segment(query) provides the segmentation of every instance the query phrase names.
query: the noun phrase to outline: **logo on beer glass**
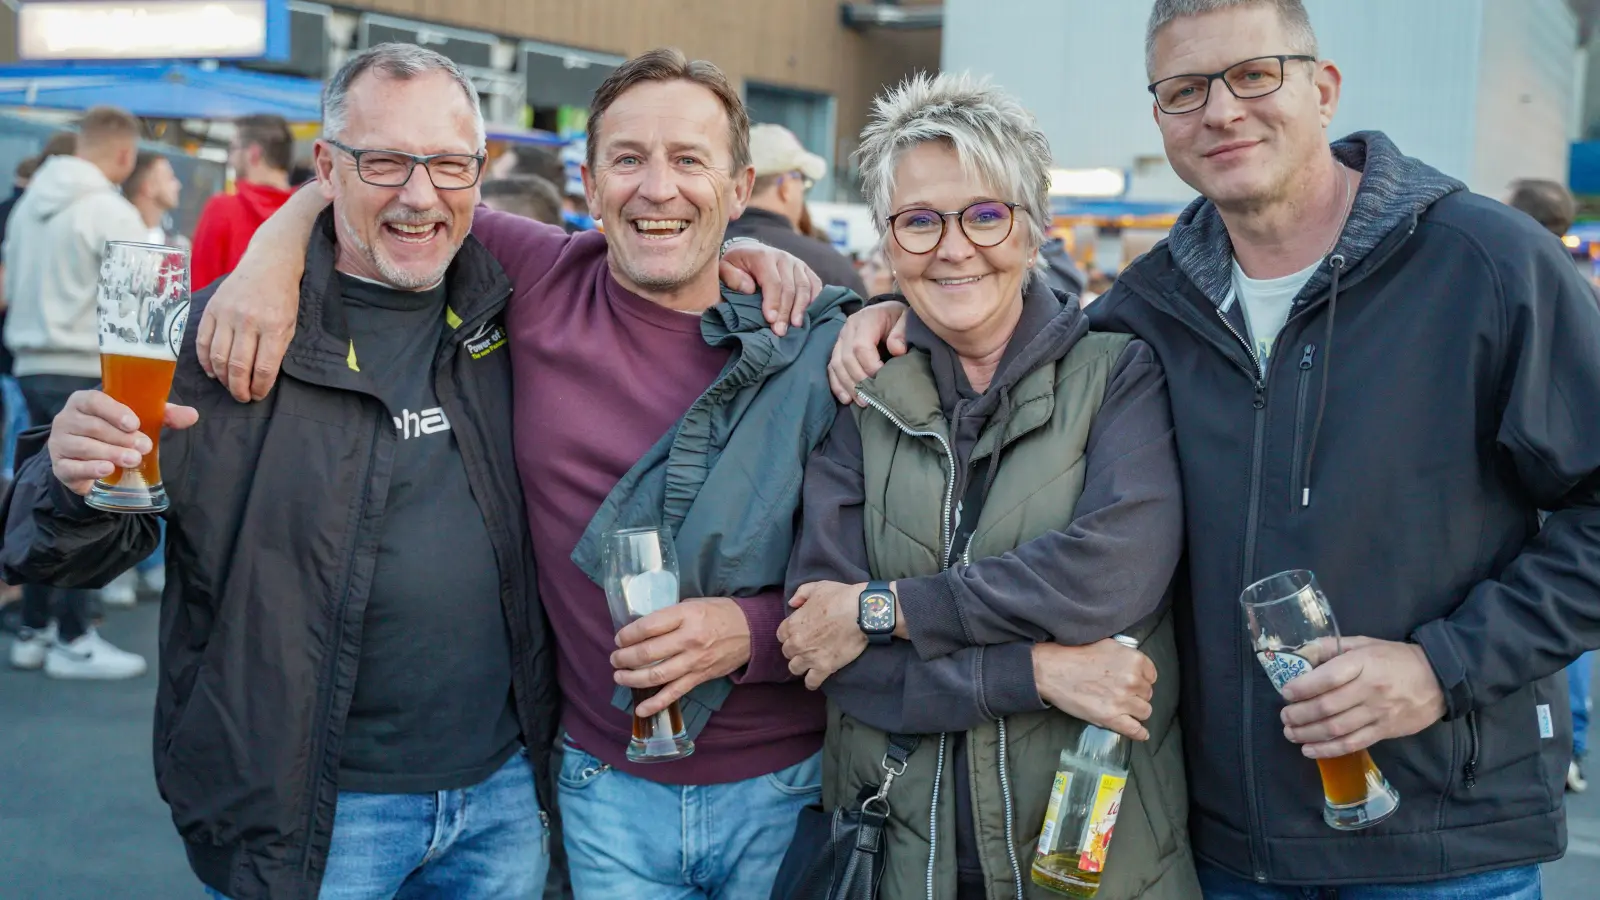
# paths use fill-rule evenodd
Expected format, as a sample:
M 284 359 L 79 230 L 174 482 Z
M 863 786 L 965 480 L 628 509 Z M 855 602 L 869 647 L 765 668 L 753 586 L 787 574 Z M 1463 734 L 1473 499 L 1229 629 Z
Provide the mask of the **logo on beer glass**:
M 173 309 L 168 317 L 166 341 L 174 357 L 179 357 L 189 309 L 189 304 L 185 302 Z
M 1312 667 L 1308 660 L 1295 654 L 1282 651 L 1265 650 L 1257 653 L 1258 660 L 1272 683 L 1280 693 L 1288 682 L 1311 671 Z

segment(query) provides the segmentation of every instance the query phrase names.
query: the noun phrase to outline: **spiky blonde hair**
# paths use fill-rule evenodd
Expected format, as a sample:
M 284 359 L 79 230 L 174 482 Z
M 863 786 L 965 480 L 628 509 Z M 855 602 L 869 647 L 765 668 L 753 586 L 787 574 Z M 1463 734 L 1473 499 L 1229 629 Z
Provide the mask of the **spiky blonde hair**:
M 897 164 L 902 153 L 929 140 L 952 146 L 966 171 L 996 193 L 995 199 L 1021 204 L 1031 250 L 1043 244 L 1050 215 L 1048 192 L 1052 156 L 1048 141 L 1033 117 L 1018 101 L 984 79 L 966 73 L 915 74 L 875 99 L 856 154 L 863 181 L 863 190 L 881 239 L 885 239 Z

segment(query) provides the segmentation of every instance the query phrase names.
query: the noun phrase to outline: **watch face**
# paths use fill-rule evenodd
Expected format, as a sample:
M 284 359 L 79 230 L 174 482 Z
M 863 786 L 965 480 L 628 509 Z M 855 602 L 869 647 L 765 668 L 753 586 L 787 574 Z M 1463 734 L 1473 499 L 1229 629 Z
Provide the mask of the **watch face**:
M 881 633 L 893 631 L 894 626 L 893 601 L 890 595 L 879 592 L 871 592 L 863 595 L 860 601 L 860 620 L 863 630 L 870 633 Z

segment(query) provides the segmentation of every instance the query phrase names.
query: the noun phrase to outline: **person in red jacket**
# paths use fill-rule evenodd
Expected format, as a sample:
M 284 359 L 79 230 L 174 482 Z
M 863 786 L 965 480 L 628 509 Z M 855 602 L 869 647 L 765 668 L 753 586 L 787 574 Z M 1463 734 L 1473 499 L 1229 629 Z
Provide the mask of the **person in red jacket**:
M 244 117 L 235 121 L 235 135 L 229 149 L 229 163 L 235 174 L 235 193 L 214 195 L 202 210 L 195 232 L 191 263 L 191 284 L 198 290 L 234 269 L 258 226 L 287 201 L 291 193 L 289 175 L 293 150 L 293 138 L 286 120 L 279 116 L 262 114 Z

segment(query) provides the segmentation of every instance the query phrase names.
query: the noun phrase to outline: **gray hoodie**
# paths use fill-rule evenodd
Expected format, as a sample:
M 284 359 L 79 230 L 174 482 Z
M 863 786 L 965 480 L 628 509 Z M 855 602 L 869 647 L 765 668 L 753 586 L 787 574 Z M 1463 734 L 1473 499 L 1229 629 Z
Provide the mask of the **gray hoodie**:
M 97 331 L 96 293 L 103 247 L 108 240 L 145 242 L 149 233 L 139 214 L 97 166 L 76 156 L 51 157 L 38 171 L 13 210 L 0 256 L 5 266 L 4 288 L 9 307 L 4 333 L 5 344 L 15 355 L 14 373 L 19 377 L 42 374 L 100 377 Z

